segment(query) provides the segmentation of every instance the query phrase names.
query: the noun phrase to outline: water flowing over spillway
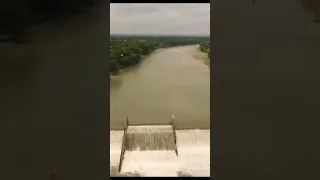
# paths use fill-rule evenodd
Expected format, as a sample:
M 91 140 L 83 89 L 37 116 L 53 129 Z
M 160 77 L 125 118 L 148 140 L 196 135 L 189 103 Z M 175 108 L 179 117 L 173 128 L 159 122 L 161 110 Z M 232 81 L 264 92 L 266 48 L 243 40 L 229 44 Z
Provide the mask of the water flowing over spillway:
M 180 171 L 185 172 L 193 176 L 206 176 L 206 177 L 210 176 L 210 130 L 176 130 L 177 136 L 177 147 L 179 154 L 179 159 Z
M 149 144 L 144 147 L 149 147 L 144 150 L 137 148 L 132 148 L 132 150 L 126 150 L 120 174 L 138 173 L 141 176 L 210 176 L 210 130 L 176 130 L 178 157 L 172 147 L 168 146 L 159 146 L 152 142 L 141 144 Z M 112 153 L 110 155 L 111 160 L 110 165 L 118 168 L 120 159 L 122 139 L 124 131 L 116 131 L 110 133 L 115 137 L 110 137 L 110 148 Z M 142 127 L 141 129 L 137 128 L 134 128 L 129 131 L 137 133 L 133 137 L 137 137 L 138 132 L 142 130 L 142 134 L 146 134 L 151 127 Z M 169 126 L 159 127 L 154 126 L 157 130 L 164 132 L 163 135 L 169 132 Z M 166 140 L 160 141 L 161 143 L 168 142 L 170 143 L 171 139 L 167 138 Z M 161 137 L 160 132 L 155 132 L 155 137 Z M 140 145 L 140 140 L 135 142 L 141 147 L 145 145 Z M 143 138 L 148 136 L 142 135 Z M 139 147 L 134 145 L 131 147 Z M 152 148 L 157 150 L 151 150 Z M 169 137 L 165 135 L 164 137 Z M 141 140 L 142 138 L 137 138 Z
M 172 126 L 129 126 L 127 130 L 127 134 L 126 149 L 128 151 L 133 151 L 137 150 L 141 151 L 152 150 L 175 150 L 176 148 Z
M 177 176 L 177 173 L 179 169 L 178 162 L 178 158 L 173 150 L 169 151 L 130 151 L 126 152 L 124 159 L 122 170 L 122 172 L 137 172 L 143 176 Z

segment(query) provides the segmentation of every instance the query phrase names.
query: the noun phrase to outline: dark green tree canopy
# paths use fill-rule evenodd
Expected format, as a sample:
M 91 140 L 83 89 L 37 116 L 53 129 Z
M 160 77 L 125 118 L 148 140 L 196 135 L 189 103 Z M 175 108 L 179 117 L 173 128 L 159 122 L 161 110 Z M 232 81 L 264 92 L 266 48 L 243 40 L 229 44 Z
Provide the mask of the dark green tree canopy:
M 211 37 L 200 37 L 178 36 L 159 36 L 161 37 L 153 36 L 126 36 L 111 36 L 110 41 L 110 74 L 119 74 L 119 69 L 131 66 L 138 64 L 145 54 L 146 56 L 153 51 L 158 48 L 165 48 L 175 46 L 189 45 L 198 44 L 209 41 Z

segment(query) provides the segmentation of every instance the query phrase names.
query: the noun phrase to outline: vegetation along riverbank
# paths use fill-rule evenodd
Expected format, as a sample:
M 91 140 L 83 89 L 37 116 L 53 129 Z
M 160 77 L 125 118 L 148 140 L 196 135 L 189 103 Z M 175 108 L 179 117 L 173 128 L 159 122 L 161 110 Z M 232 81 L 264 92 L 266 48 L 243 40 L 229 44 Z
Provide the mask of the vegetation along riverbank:
M 200 51 L 201 51 L 208 54 L 209 59 L 210 57 L 210 41 L 206 42 L 201 43 L 199 47 Z
M 143 56 L 149 54 L 155 50 L 161 48 L 166 48 L 176 46 L 193 45 L 198 44 L 202 44 L 209 41 L 210 37 L 198 36 L 141 36 L 115 35 L 111 35 L 110 42 L 110 72 L 112 75 L 116 75 L 120 73 L 120 69 L 132 66 L 138 64 L 141 60 Z

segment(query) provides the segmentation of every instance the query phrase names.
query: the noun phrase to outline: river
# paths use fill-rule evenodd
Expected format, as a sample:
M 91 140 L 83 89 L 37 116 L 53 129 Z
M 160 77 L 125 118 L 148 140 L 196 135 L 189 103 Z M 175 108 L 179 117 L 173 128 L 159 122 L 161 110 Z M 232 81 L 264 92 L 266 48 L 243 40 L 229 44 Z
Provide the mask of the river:
M 110 76 L 110 126 L 111 130 L 124 129 L 125 116 L 128 116 L 129 122 L 134 123 L 161 124 L 170 123 L 171 115 L 175 116 L 177 129 L 210 129 L 210 70 L 208 66 L 209 62 L 208 60 L 201 58 L 201 53 L 197 51 L 198 46 L 189 46 L 175 47 L 167 49 L 158 50 L 148 56 L 137 66 L 122 71 L 120 76 Z

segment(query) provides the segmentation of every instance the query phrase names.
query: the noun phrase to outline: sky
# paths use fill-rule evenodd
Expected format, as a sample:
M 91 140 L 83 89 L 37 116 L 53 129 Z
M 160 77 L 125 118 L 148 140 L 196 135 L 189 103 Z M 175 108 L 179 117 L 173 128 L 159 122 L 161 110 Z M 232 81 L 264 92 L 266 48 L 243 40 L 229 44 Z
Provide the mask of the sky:
M 110 34 L 142 34 L 153 35 L 151 34 L 164 35 L 210 35 L 210 3 L 186 4 L 172 4 L 174 3 L 167 4 L 165 3 L 161 4 L 156 3 L 140 4 L 120 4 L 112 3 L 110 6 Z

